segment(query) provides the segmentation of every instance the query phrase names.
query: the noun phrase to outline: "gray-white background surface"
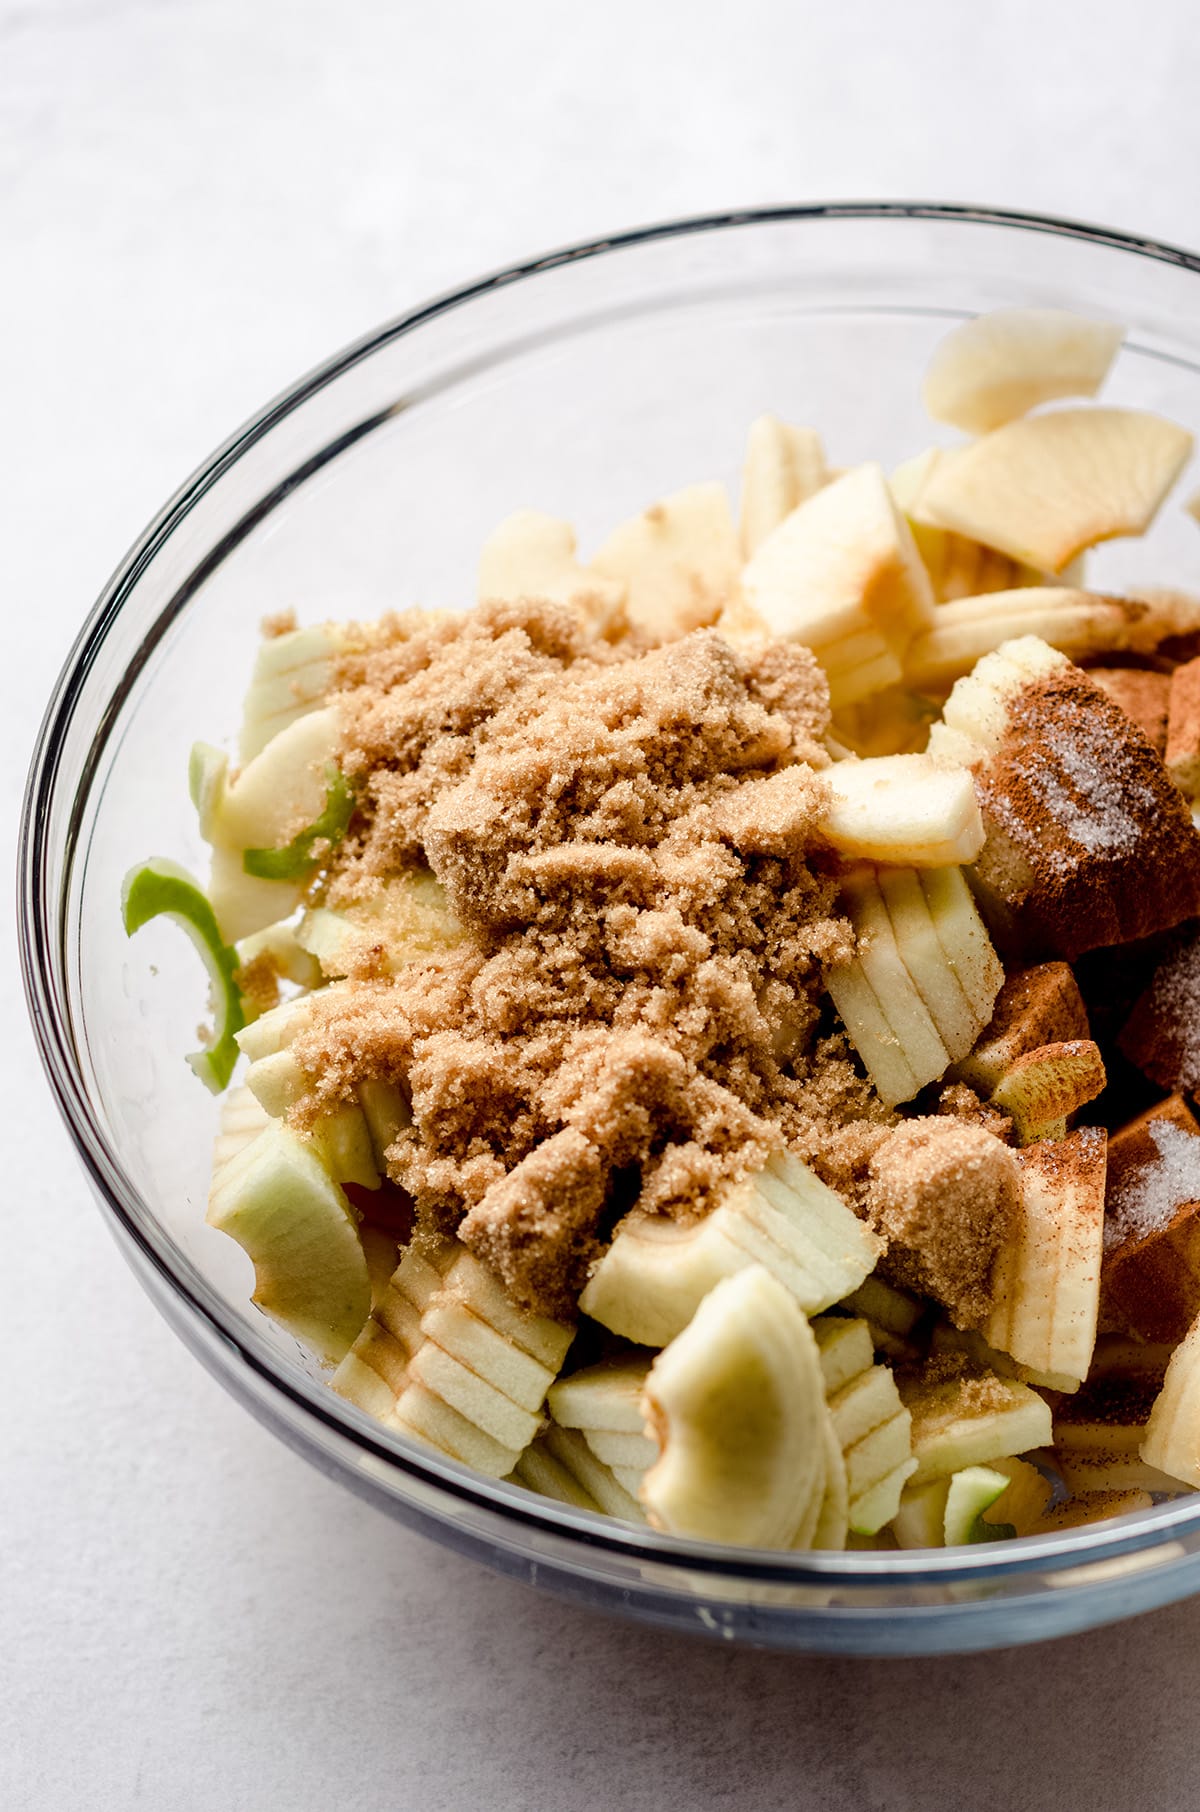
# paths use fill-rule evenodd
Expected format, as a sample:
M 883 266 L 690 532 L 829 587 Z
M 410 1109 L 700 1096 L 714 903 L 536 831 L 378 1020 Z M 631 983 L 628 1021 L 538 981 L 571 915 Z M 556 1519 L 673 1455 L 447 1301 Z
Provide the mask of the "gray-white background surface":
M 730 204 L 879 195 L 983 201 L 1073 214 L 1195 245 L 1200 242 L 1200 38 L 1188 0 L 1012 3 L 607 0 L 597 7 L 515 0 L 0 0 L 0 756 L 7 844 L 40 707 L 83 613 L 122 551 L 166 494 L 241 419 L 327 351 L 419 298 L 502 261 L 613 227 Z M 822 1812 L 1195 1806 L 1200 1747 L 1192 1686 L 1200 1647 L 1200 1602 L 1038 1650 L 939 1662 L 836 1663 L 721 1651 L 637 1631 L 559 1605 L 448 1557 L 354 1503 L 262 1433 L 190 1359 L 135 1288 L 88 1198 L 36 1065 L 6 950 L 2 1068 L 7 1129 L 0 1280 L 0 1804 L 7 1808 L 200 1808 L 226 1812 L 662 1809 L 822 1807 Z

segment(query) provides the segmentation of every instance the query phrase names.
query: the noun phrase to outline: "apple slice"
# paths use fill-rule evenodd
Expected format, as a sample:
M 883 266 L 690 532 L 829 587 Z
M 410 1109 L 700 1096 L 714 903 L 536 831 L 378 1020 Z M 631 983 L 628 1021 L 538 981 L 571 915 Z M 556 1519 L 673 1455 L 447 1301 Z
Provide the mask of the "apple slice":
M 949 1481 L 943 1515 L 943 1530 L 945 1545 L 952 1546 L 1015 1536 L 1015 1530 L 996 1523 L 986 1524 L 983 1520 L 985 1512 L 993 1508 L 1009 1487 L 1009 1478 L 996 1468 L 975 1466 L 962 1469 L 952 1475 Z
M 968 1052 L 979 1032 L 980 1016 L 965 991 L 960 978 L 941 941 L 918 872 L 913 868 L 889 867 L 879 869 L 877 879 L 897 945 L 909 975 L 928 1010 L 952 1059 Z
M 129 871 L 122 885 L 122 915 L 125 931 L 130 937 L 157 916 L 168 917 L 188 935 L 204 962 L 209 975 L 214 1027 L 202 1050 L 187 1057 L 190 1067 L 212 1092 L 218 1093 L 228 1084 L 238 1057 L 236 1037 L 246 1020 L 237 980 L 238 961 L 235 951 L 224 941 L 211 903 L 188 872 L 167 858 L 154 858 Z
M 938 461 L 921 495 L 922 519 L 986 543 L 1028 564 L 1056 574 L 1083 549 L 1109 538 L 1144 533 L 1193 450 L 1193 436 L 1165 418 L 1134 410 L 1100 408 L 1064 410 L 1014 421 Z
M 1022 1365 L 1079 1382 L 1087 1376 L 1096 1337 L 1104 1229 L 1106 1135 L 1102 1128 L 1086 1127 L 1063 1139 L 1031 1144 L 1017 1155 L 1021 1176 L 1021 1200 L 1016 1225 L 997 1252 L 992 1275 L 992 1307 L 982 1328 L 986 1340 Z
M 321 707 L 333 684 L 338 659 L 351 649 L 351 637 L 347 626 L 324 623 L 265 638 L 260 645 L 244 704 L 239 756 L 244 765 L 250 763 L 273 738 L 299 718 Z
M 827 482 L 828 475 L 821 438 L 814 430 L 793 426 L 768 413 L 755 420 L 749 431 L 742 477 L 740 520 L 740 542 L 743 555 L 747 560 L 790 513 Z
M 758 1265 L 719 1282 L 702 1302 L 689 1326 L 656 1359 L 647 1378 L 643 1405 L 660 1447 L 660 1457 L 641 1482 L 641 1496 L 653 1526 L 678 1534 L 754 1547 L 788 1547 L 796 1539 L 799 1506 L 824 1493 L 823 1421 L 827 1408 L 816 1344 L 805 1316 L 788 1290 Z
M 273 1124 L 226 1166 L 210 1193 L 208 1223 L 241 1243 L 255 1265 L 255 1303 L 327 1360 L 340 1361 L 362 1328 L 370 1310 L 370 1283 L 356 1221 L 345 1196 L 307 1143 L 283 1126 Z
M 1016 1058 L 997 1083 L 990 1098 L 990 1103 L 1012 1119 L 1016 1142 L 1024 1147 L 1053 1136 L 1060 1137 L 1067 1118 L 1102 1092 L 1108 1080 L 1099 1047 L 1089 1038 L 1044 1045 Z
M 1027 1385 L 986 1375 L 932 1381 L 914 1380 L 901 1385 L 901 1395 L 912 1415 L 912 1445 L 918 1463 L 912 1479 L 915 1485 L 978 1464 L 984 1465 L 1048 1445 L 1052 1435 L 1052 1414 L 1045 1400 Z
M 841 904 L 856 932 L 856 953 L 850 962 L 826 969 L 824 981 L 851 1039 L 871 1074 L 881 1098 L 890 1106 L 912 1097 L 921 1087 L 943 1075 L 951 1060 L 935 1022 L 906 969 L 874 872 L 866 868 L 853 871 L 843 882 Z M 876 1006 L 883 1021 L 882 1028 L 874 1018 Z
M 920 556 L 929 574 L 935 598 L 940 602 L 1042 583 L 1042 574 L 975 540 L 933 526 L 919 519 L 920 497 L 943 452 L 935 447 L 903 463 L 892 472 L 888 482 L 898 507 L 906 514 Z
M 1065 397 L 1091 397 L 1099 390 L 1122 342 L 1124 328 L 1055 308 L 1013 308 L 997 309 L 965 321 L 942 340 L 929 364 L 923 388 L 923 401 L 930 416 L 971 434 L 985 435 L 1046 402 Z
M 968 1057 L 956 1063 L 954 1074 L 986 1098 L 1021 1057 L 1046 1045 L 1089 1038 L 1088 1014 L 1071 968 L 1064 961 L 1039 964 L 1010 975 L 999 991 L 990 1021 Z
M 885 653 L 899 658 L 914 635 L 931 626 L 934 609 L 932 588 L 905 520 L 896 507 L 881 467 L 866 463 L 822 488 L 790 514 L 761 544 L 742 572 L 742 594 L 774 634 L 807 643 L 825 663 L 844 639 L 874 630 L 881 639 L 871 658 L 877 664 Z
M 626 586 L 620 579 L 606 578 L 577 562 L 575 533 L 570 524 L 537 511 L 522 510 L 504 519 L 485 542 L 480 557 L 478 591 L 479 601 L 541 599 L 578 609 L 602 631 L 616 620 L 625 599 Z
M 1160 1392 L 1154 1401 L 1141 1447 L 1141 1456 L 1146 1463 L 1196 1489 L 1200 1489 L 1200 1320 L 1200 1316 L 1173 1353 Z
M 1139 603 L 1065 587 L 1032 586 L 967 597 L 939 606 L 933 627 L 914 641 L 905 657 L 906 682 L 919 691 L 938 693 L 971 670 L 980 658 L 1013 638 L 1031 634 L 1075 660 L 1099 653 L 1137 647 L 1146 639 L 1137 632 L 1147 610 Z
M 552 1500 L 597 1513 L 602 1513 L 599 1503 L 566 1466 L 547 1449 L 543 1438 L 539 1437 L 522 1454 L 512 1472 L 511 1479 L 537 1494 Z
M 674 493 L 614 530 L 590 563 L 591 572 L 627 587 L 627 610 L 631 621 L 664 641 L 716 621 L 723 605 L 735 594 L 740 560 L 738 542 L 724 486 L 714 482 L 694 485 Z
M 581 1309 L 612 1331 L 646 1346 L 664 1346 L 688 1324 L 700 1303 L 718 1281 L 751 1265 L 764 1266 L 790 1290 L 806 1313 L 820 1312 L 855 1288 L 872 1270 L 880 1249 L 876 1238 L 833 1191 L 790 1154 L 780 1153 L 746 1181 L 729 1189 L 702 1219 L 688 1223 L 635 1211 L 622 1220 L 580 1297 Z
M 984 844 L 984 829 L 970 770 L 939 762 L 927 755 L 905 754 L 832 764 L 821 776 L 832 797 L 820 820 L 820 834 L 845 857 L 917 867 L 937 867 L 974 862 Z
M 317 817 L 281 846 L 266 848 L 246 848 L 243 852 L 243 868 L 247 874 L 266 880 L 303 880 L 345 836 L 355 809 L 355 791 L 343 774 L 331 761 L 324 769 L 326 787 L 325 804 Z
M 299 833 L 308 830 L 327 808 L 330 783 L 327 770 L 336 764 L 341 738 L 338 712 L 331 706 L 307 713 L 276 734 L 259 754 L 246 764 L 235 780 L 227 784 L 213 823 L 213 841 L 232 849 L 279 849 Z M 296 878 L 270 874 L 266 879 Z
M 644 1524 L 647 1519 L 645 1508 L 617 1477 L 615 1470 L 598 1460 L 579 1431 L 551 1424 L 540 1437 L 536 1446 L 552 1457 L 589 1495 L 605 1514 L 627 1522 Z

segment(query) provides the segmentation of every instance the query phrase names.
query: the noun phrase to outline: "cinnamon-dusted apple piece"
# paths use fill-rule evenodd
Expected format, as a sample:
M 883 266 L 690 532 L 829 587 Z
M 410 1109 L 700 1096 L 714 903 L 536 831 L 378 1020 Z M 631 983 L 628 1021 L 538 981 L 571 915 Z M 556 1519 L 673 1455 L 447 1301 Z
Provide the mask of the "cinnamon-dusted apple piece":
M 993 1090 L 989 1104 L 1011 1119 L 1017 1144 L 1025 1147 L 1039 1140 L 1063 1137 L 1068 1117 L 1099 1095 L 1106 1085 L 1106 1071 L 1099 1047 L 1089 1038 L 1046 1044 L 1015 1059 Z
M 1200 1093 L 1200 932 L 1192 929 L 1180 933 L 1162 957 L 1149 982 L 1137 1000 L 1119 1038 L 1120 1051 L 1159 1087 L 1191 1094 Z
M 1121 344 L 1124 329 L 1114 323 L 1102 322 L 1059 309 L 1003 308 L 973 317 L 949 333 L 939 344 L 928 366 L 923 388 L 924 405 L 933 418 L 974 434 L 986 434 L 1043 403 L 1066 397 L 1092 397 L 1100 388 Z
M 988 1342 L 1031 1370 L 1077 1384 L 1087 1375 L 1095 1343 L 1098 1316 L 1105 1205 L 1105 1133 L 1101 1128 L 1084 1127 L 1064 1138 L 1033 1143 L 1016 1155 L 1021 1185 L 1021 1205 L 1009 1237 L 998 1250 L 991 1278 L 992 1305 L 982 1330 Z
M 1200 837 L 1151 744 L 1105 693 L 1064 657 L 1031 636 L 1006 644 L 956 684 L 930 737 L 930 752 L 967 762 L 974 770 L 988 840 L 973 872 L 977 890 L 995 925 L 1017 941 L 1072 957 L 1092 948 L 1122 943 L 1170 928 L 1200 911 Z
M 1165 757 L 1167 769 L 1176 785 L 1188 798 L 1195 798 L 1200 791 L 1200 657 L 1179 666 L 1170 678 Z
M 1104 1315 L 1148 1341 L 1172 1343 L 1181 1339 L 1200 1310 L 1200 1125 L 1180 1095 L 1175 1095 L 1130 1122 L 1110 1139 L 1104 1262 L 1102 1275 Z
M 921 520 L 973 537 L 1045 572 L 1058 573 L 1082 550 L 1113 537 L 1144 534 L 1192 452 L 1193 437 L 1179 425 L 1145 411 L 1105 408 L 1062 410 L 1009 422 L 966 447 L 941 456 L 923 488 L 918 508 Z
M 998 994 L 991 1019 L 969 1055 L 954 1065 L 953 1076 L 988 1097 L 1003 1077 L 1021 1057 L 1048 1044 L 1088 1038 L 1089 1025 L 1086 1007 L 1070 965 L 1054 960 L 1009 974 Z
M 1092 683 L 1100 687 L 1143 732 L 1159 754 L 1164 754 L 1167 742 L 1169 699 L 1173 680 L 1169 674 L 1141 668 L 1088 666 L 1087 672 Z

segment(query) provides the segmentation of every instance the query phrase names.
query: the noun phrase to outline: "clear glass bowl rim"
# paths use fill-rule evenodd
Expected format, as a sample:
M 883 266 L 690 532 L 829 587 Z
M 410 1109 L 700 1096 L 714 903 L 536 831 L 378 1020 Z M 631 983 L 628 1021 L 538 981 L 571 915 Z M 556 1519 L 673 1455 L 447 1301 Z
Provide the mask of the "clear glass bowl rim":
M 308 399 L 392 341 L 489 292 L 583 260 L 600 258 L 651 241 L 809 220 L 933 221 L 1056 236 L 1170 265 L 1200 275 L 1200 255 L 1175 245 L 1067 218 L 972 205 L 898 200 L 779 205 L 680 218 L 579 243 L 492 272 L 396 317 L 337 353 L 266 405 L 202 464 L 161 509 L 113 573 L 73 644 L 48 703 L 35 745 L 21 812 L 17 871 L 19 952 L 28 1008 L 41 1061 L 82 1165 L 122 1240 L 128 1240 L 181 1306 L 264 1385 L 288 1399 L 292 1409 L 373 1458 L 378 1464 L 512 1523 L 595 1550 L 745 1583 L 863 1587 L 975 1584 L 1106 1561 L 1172 1541 L 1200 1526 L 1200 1499 L 1189 1499 L 1072 1532 L 954 1550 L 793 1554 L 729 1548 L 633 1529 L 487 1479 L 397 1439 L 314 1380 L 284 1376 L 248 1343 L 220 1296 L 202 1280 L 180 1277 L 151 1205 L 134 1189 L 92 1106 L 72 1035 L 65 983 L 67 914 L 81 812 L 110 732 L 151 652 L 200 587 L 207 562 L 182 585 L 153 622 L 112 694 L 74 790 L 61 885 L 50 899 L 47 828 L 58 792 L 64 746 L 85 679 L 140 575 L 201 496 L 251 448 Z

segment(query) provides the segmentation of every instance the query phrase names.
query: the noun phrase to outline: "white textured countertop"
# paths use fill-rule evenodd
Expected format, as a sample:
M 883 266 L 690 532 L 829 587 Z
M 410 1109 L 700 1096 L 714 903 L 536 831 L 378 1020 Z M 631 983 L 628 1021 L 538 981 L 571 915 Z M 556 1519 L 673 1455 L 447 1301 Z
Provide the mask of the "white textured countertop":
M 617 226 L 730 204 L 877 195 L 973 200 L 1067 213 L 1200 244 L 1200 41 L 1186 0 L 1135 11 L 1109 4 L 850 0 L 824 8 L 751 0 L 732 6 L 613 0 L 598 8 L 456 0 L 0 0 L 0 494 L 5 635 L 0 736 L 7 841 L 41 705 L 84 611 L 125 547 L 163 498 L 230 428 L 327 351 L 426 294 L 508 259 Z M 3 970 L 7 1120 L 0 1472 L 0 1804 L 6 1808 L 211 1808 L 218 1812 L 631 1808 L 939 1812 L 941 1808 L 1195 1807 L 1200 1748 L 1190 1689 L 1200 1645 L 1200 1601 L 1043 1649 L 930 1663 L 805 1660 L 692 1645 L 573 1610 L 454 1559 L 350 1500 L 261 1431 L 195 1364 L 138 1291 L 91 1204 L 37 1068 L 10 960 Z

